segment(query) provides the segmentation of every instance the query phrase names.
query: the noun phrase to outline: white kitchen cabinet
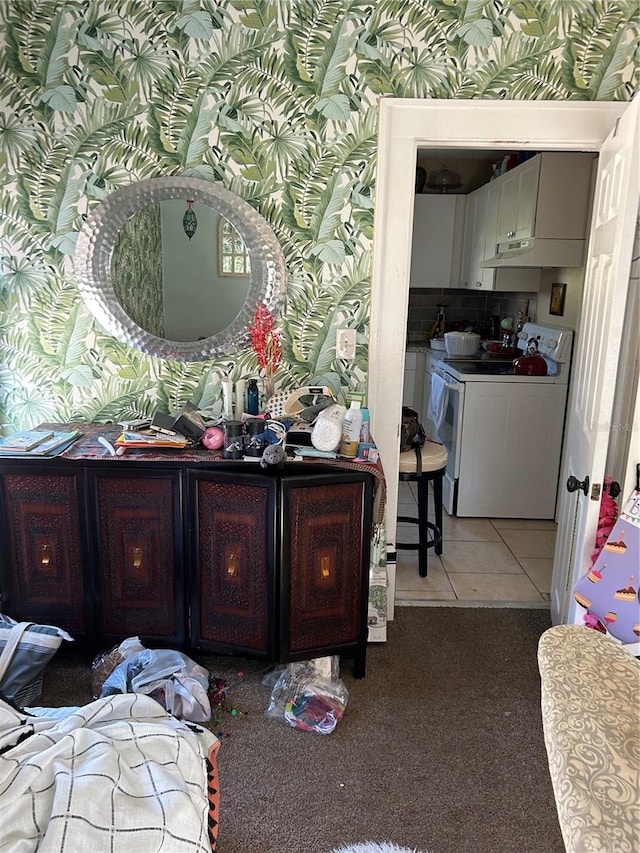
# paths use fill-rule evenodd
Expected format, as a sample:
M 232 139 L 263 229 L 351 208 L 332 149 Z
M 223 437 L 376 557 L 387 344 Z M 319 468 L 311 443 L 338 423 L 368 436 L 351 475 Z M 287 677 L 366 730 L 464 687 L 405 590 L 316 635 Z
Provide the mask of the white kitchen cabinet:
M 469 289 L 505 291 L 534 292 L 538 290 L 540 282 L 540 268 L 491 268 L 483 267 L 483 262 L 495 254 L 497 241 L 498 220 L 501 192 L 498 180 L 481 187 L 467 196 L 463 254 L 463 269 L 462 286 Z
M 536 237 L 554 239 L 585 240 L 591 183 L 591 173 L 594 155 L 589 153 L 546 152 L 536 155 L 498 178 L 495 183 L 500 187 L 500 201 L 497 234 L 497 243 Z
M 410 281 L 410 288 L 425 288 L 460 287 L 461 271 L 465 205 L 466 197 L 462 195 L 430 194 L 416 194 L 414 202 L 414 209 L 412 255 Z

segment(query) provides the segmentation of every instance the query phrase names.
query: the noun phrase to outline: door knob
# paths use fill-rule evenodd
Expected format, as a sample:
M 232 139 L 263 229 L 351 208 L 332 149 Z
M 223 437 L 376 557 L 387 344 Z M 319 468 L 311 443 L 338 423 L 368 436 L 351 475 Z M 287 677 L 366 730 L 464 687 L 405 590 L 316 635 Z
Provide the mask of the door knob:
M 589 489 L 589 479 L 588 474 L 582 482 L 572 475 L 567 478 L 566 488 L 570 492 L 574 492 L 581 489 L 586 497 Z
M 621 492 L 621 487 L 619 483 L 614 481 L 609 484 L 608 491 L 611 498 L 615 499 Z

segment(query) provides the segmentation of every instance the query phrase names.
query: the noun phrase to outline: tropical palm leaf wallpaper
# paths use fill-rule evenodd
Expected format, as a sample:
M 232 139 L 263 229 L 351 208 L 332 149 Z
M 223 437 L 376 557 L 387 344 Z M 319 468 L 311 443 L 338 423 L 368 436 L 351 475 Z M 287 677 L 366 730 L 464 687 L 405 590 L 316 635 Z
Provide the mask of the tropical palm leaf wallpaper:
M 115 188 L 140 179 L 184 173 L 220 183 L 248 201 L 271 223 L 284 250 L 290 275 L 283 333 L 284 358 L 279 383 L 283 388 L 331 373 L 343 385 L 363 391 L 366 381 L 378 97 L 594 100 L 629 100 L 640 87 L 638 53 L 638 1 L 625 0 L 220 0 L 3 0 L 0 4 L 0 170 L 3 190 L 0 205 L 0 422 L 3 432 L 49 420 L 105 421 L 150 414 L 157 406 L 173 412 L 188 400 L 206 408 L 220 396 L 219 378 L 257 376 L 257 364 L 250 348 L 229 359 L 184 365 L 147 356 L 103 333 L 81 301 L 73 274 L 73 251 L 84 217 Z M 335 361 L 335 328 L 347 324 L 358 331 L 356 367 Z

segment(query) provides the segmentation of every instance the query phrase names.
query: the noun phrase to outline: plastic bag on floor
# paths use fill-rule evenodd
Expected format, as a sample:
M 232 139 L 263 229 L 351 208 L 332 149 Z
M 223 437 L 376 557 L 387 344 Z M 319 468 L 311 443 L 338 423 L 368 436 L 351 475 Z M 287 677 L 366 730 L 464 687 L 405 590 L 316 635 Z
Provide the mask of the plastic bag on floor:
M 211 708 L 208 696 L 209 672 L 185 655 L 177 651 L 160 649 L 144 649 L 129 656 L 113 670 L 103 683 L 101 697 L 122 693 L 142 693 L 150 696 L 160 703 L 165 710 L 177 718 L 184 719 L 194 722 L 208 722 L 211 718 Z
M 339 658 L 335 656 L 314 659 L 310 661 L 292 663 L 283 668 L 274 685 L 266 715 L 287 723 L 291 726 L 306 731 L 315 731 L 322 734 L 328 734 L 332 732 L 344 714 L 348 700 L 348 690 L 339 676 Z M 274 675 L 266 677 L 271 681 Z
M 91 681 L 93 698 L 99 698 L 101 695 L 102 687 L 105 681 L 117 666 L 133 654 L 144 650 L 144 645 L 140 642 L 139 637 L 135 636 L 126 639 L 108 651 L 99 653 L 94 659 L 92 663 L 92 676 Z

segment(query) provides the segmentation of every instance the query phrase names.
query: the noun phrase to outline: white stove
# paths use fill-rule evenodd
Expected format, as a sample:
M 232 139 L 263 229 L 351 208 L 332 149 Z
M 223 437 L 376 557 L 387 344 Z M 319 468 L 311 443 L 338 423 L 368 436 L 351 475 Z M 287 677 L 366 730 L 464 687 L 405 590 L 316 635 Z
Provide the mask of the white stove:
M 532 343 L 536 346 L 539 354 L 543 356 L 547 365 L 547 376 L 523 376 L 515 374 L 513 366 L 513 358 L 493 355 L 484 351 L 470 357 L 452 357 L 443 352 L 431 351 L 430 355 L 441 363 L 439 369 L 460 381 L 490 381 L 540 383 L 563 383 L 567 385 L 573 338 L 573 331 L 563 328 L 547 327 L 534 323 L 526 323 L 519 334 L 517 343 L 518 355 L 523 354 Z
M 516 375 L 511 359 L 496 358 L 485 352 L 469 358 L 450 358 L 445 353 L 431 352 L 428 361 L 431 372 L 431 393 L 425 426 L 428 433 L 443 443 L 448 450 L 448 464 L 443 486 L 444 507 L 451 515 L 468 516 L 554 519 L 570 369 L 573 332 L 569 329 L 525 323 L 517 341 L 519 354 L 534 345 L 547 363 L 547 376 Z

